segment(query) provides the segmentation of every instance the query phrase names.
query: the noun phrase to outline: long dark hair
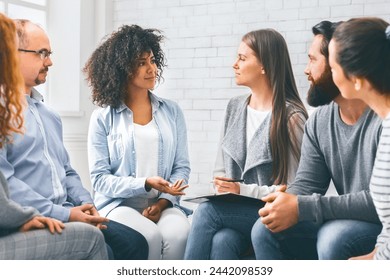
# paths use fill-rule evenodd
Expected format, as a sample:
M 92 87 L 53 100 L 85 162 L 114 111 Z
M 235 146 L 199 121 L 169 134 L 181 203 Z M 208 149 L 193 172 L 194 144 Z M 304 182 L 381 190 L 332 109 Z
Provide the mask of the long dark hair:
M 291 147 L 293 156 L 299 161 L 300 155 L 300 148 L 298 138 L 294 130 L 289 128 L 288 123 L 292 114 L 297 112 L 296 117 L 307 119 L 307 111 L 300 97 L 296 86 L 286 42 L 280 33 L 272 29 L 262 29 L 249 32 L 243 36 L 242 41 L 248 45 L 255 53 L 258 59 L 262 64 L 266 73 L 273 91 L 271 128 L 270 133 L 270 139 L 273 161 L 272 181 L 276 184 L 287 184 L 288 174 L 289 150 Z M 288 113 L 287 107 L 288 103 L 293 109 L 292 113 Z
M 164 39 L 160 31 L 156 29 L 144 29 L 137 25 L 124 25 L 111 34 L 91 55 L 83 69 L 90 87 L 92 88 L 92 99 L 95 104 L 102 107 L 109 106 L 118 107 L 125 98 L 127 85 L 135 74 L 138 68 L 137 59 L 141 57 L 145 52 L 153 52 L 158 71 L 156 80 L 160 81 L 165 61 L 164 54 L 159 43 Z
M 372 17 L 366 17 L 364 18 L 357 18 L 351 19 L 342 24 L 336 29 L 332 38 L 335 42 L 337 52 L 336 56 L 336 60 L 343 69 L 344 73 L 348 78 L 352 75 L 366 78 L 375 89 L 380 93 L 390 93 L 390 30 L 388 29 L 389 23 L 380 18 Z

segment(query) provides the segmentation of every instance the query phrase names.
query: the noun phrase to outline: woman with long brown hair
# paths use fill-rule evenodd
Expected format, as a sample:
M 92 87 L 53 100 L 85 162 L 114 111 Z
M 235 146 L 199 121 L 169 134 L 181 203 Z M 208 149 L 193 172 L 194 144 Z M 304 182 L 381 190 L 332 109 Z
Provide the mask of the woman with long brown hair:
M 258 198 L 276 190 L 276 185 L 286 185 L 294 179 L 300 156 L 300 146 L 304 124 L 307 118 L 307 112 L 300 98 L 296 87 L 286 43 L 282 35 L 272 29 L 263 29 L 250 32 L 243 36 L 233 68 L 235 73 L 236 84 L 250 88 L 250 94 L 232 98 L 227 106 L 221 142 L 214 172 L 214 184 L 218 192 L 230 192 Z M 185 258 L 190 259 L 238 259 L 250 248 L 252 227 L 258 218 L 259 202 L 254 204 L 211 201 L 200 205 L 195 212 L 193 219 L 191 231 L 188 239 Z M 244 182 L 230 182 L 239 179 Z

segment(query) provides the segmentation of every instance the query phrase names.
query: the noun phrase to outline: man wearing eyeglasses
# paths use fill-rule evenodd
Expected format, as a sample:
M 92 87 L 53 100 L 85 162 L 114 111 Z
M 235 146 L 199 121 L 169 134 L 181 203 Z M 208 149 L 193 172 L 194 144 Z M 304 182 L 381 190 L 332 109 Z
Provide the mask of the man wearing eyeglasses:
M 0 167 L 8 182 L 11 198 L 23 206 L 30 206 L 35 208 L 43 215 L 67 222 L 77 221 L 91 224 L 100 228 L 104 235 L 110 257 L 117 259 L 148 259 L 148 245 L 144 237 L 136 231 L 123 225 L 99 216 L 89 192 L 83 188 L 80 178 L 75 170 L 71 167 L 69 157 L 62 140 L 62 124 L 59 116 L 44 105 L 42 95 L 33 87 L 45 83 L 49 68 L 53 65 L 51 58 L 51 47 L 48 37 L 42 28 L 27 20 L 15 20 L 19 42 L 20 68 L 24 78 L 27 106 L 25 113 L 25 135 L 14 134 L 12 143 L 7 143 L 0 152 Z
M 34 81 L 36 85 L 38 85 L 45 82 L 46 80 L 46 76 L 48 71 L 48 67 L 52 65 L 52 60 L 51 62 L 50 56 L 52 53 L 52 52 L 46 49 L 35 50 L 31 50 L 23 49 L 19 48 L 18 51 L 26 53 L 31 53 L 39 56 L 42 61 L 44 61 L 43 66 L 39 72 L 38 75 Z M 40 74 L 42 74 L 42 78 L 39 77 Z M 44 78 L 43 76 L 44 74 Z

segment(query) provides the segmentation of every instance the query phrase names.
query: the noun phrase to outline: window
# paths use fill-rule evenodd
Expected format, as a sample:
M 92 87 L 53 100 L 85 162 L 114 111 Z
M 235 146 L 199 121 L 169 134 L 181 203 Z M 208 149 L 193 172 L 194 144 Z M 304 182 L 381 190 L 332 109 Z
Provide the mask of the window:
M 47 30 L 47 17 L 48 9 L 46 0 L 0 0 L 0 11 L 12 18 L 28 19 L 40 25 L 43 29 Z M 44 84 L 37 87 L 38 91 L 40 91 L 45 97 L 47 90 L 48 86 L 48 82 Z
M 81 49 L 83 48 L 81 41 L 82 20 L 87 21 L 93 17 L 86 11 L 93 11 L 94 5 L 92 1 L 70 0 L 0 0 L 0 10 L 11 18 L 24 18 L 38 24 L 48 33 L 53 53 L 52 57 L 53 65 L 50 69 L 47 82 L 35 88 L 45 96 L 45 102 L 62 116 L 69 117 L 78 117 L 83 116 L 84 112 L 80 105 L 80 84 L 83 80 L 81 73 Z M 87 19 L 82 19 L 81 14 L 82 8 L 85 12 Z
M 5 8 L 5 11 L 8 16 L 12 18 L 25 18 L 30 20 L 41 25 L 45 30 L 47 27 L 47 7 L 46 0 L 3 0 Z

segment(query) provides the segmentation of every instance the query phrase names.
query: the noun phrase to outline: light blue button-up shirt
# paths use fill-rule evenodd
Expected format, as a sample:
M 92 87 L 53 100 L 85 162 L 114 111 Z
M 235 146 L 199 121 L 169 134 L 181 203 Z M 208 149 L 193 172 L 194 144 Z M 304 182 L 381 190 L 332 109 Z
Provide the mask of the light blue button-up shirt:
M 14 141 L 5 145 L 1 150 L 0 157 L 0 168 L 9 184 L 10 198 L 21 205 L 34 207 L 42 214 L 65 222 L 69 220 L 70 208 L 76 206 L 86 203 L 92 203 L 93 201 L 89 192 L 83 188 L 80 178 L 76 172 L 71 166 L 68 154 L 63 144 L 62 133 L 62 124 L 59 115 L 54 112 L 42 103 L 42 97 L 37 91 L 33 89 L 32 96 L 26 96 L 28 106 L 25 111 L 25 131 L 24 135 L 14 134 Z
M 127 198 L 134 197 L 144 198 L 146 194 L 145 185 L 146 178 L 136 178 L 136 169 L 137 154 L 135 149 L 133 113 L 126 105 L 123 104 L 117 108 L 108 107 L 96 109 L 91 116 L 88 137 L 88 153 L 90 173 L 93 187 L 95 193 L 94 198 L 95 204 L 100 211 L 104 208 L 104 214 L 117 206 Z M 153 120 L 156 124 L 159 136 L 158 151 L 158 171 L 157 175 L 173 183 L 180 178 L 188 182 L 190 171 L 187 140 L 187 132 L 183 113 L 175 102 L 158 97 L 150 93 Z M 179 199 L 168 194 L 159 193 L 159 198 L 164 198 L 172 202 L 172 206 L 178 205 Z

